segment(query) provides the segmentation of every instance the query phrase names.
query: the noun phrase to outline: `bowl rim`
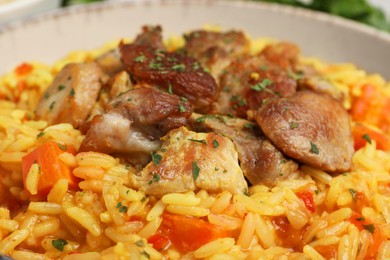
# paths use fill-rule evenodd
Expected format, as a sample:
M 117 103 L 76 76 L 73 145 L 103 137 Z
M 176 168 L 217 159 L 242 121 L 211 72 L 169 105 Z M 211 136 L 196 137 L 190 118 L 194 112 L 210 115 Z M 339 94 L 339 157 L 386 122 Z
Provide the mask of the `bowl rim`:
M 27 24 L 31 25 L 38 24 L 41 22 L 45 22 L 49 19 L 58 19 L 64 16 L 68 16 L 75 13 L 86 13 L 98 11 L 103 11 L 108 8 L 118 8 L 122 6 L 135 5 L 148 6 L 153 5 L 157 6 L 162 5 L 176 5 L 189 6 L 194 5 L 205 6 L 203 5 L 226 6 L 236 8 L 256 8 L 278 13 L 312 19 L 338 26 L 381 39 L 382 40 L 390 43 L 390 33 L 383 31 L 355 21 L 321 12 L 303 8 L 273 3 L 242 0 L 120 0 L 116 1 L 108 1 L 98 2 L 82 5 L 69 6 L 48 11 L 13 21 L 0 25 L 0 36 L 22 27 Z

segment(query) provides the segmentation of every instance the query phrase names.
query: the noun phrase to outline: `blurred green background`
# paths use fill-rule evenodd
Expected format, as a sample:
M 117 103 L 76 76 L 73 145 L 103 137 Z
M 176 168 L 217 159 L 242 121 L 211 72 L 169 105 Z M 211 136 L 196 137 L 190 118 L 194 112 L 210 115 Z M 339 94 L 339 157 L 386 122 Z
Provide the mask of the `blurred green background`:
M 372 5 L 366 0 L 296 0 L 250 0 L 253 1 L 257 1 L 277 3 L 300 7 L 324 12 L 343 17 L 363 23 L 374 27 L 384 31 L 390 32 L 390 24 L 386 18 L 385 13 L 379 8 Z M 91 3 L 94 2 L 105 1 L 103 0 L 62 0 L 62 6 Z M 390 0 L 382 0 L 385 1 L 390 1 Z

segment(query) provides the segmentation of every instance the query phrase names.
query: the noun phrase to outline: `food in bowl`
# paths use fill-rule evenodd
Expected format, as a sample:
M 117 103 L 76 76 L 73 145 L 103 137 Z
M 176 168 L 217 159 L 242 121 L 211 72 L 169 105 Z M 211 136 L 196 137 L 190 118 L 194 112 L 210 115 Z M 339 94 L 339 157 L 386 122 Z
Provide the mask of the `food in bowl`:
M 24 63 L 0 78 L 0 162 L 1 168 L 0 253 L 15 258 L 113 259 L 120 258 L 226 258 L 230 257 L 256 259 L 297 258 L 344 258 L 349 259 L 386 258 L 390 255 L 389 204 L 390 156 L 389 121 L 386 115 L 390 98 L 386 82 L 378 75 L 368 75 L 351 64 L 330 64 L 300 56 L 298 47 L 291 43 L 248 38 L 241 30 L 223 32 L 196 30 L 164 42 L 160 26 L 145 26 L 132 42 L 123 41 L 98 50 L 74 52 L 52 66 L 36 63 Z

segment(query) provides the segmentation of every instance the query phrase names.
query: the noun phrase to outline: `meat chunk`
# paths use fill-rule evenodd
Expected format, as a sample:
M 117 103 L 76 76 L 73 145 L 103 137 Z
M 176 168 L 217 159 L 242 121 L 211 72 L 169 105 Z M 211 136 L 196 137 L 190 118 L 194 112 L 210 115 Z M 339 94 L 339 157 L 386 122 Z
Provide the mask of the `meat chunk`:
M 167 50 L 164 44 L 163 43 L 162 30 L 161 26 L 143 26 L 142 29 L 142 33 L 137 36 L 133 43 L 139 45 L 146 45 L 151 47 L 155 49 L 163 50 Z
M 159 139 L 169 131 L 187 123 L 187 118 L 192 114 L 192 108 L 189 103 L 175 95 L 172 95 L 154 88 L 142 86 L 121 94 L 110 102 L 106 113 L 102 115 L 98 115 L 93 118 L 90 128 L 85 138 L 80 147 L 80 151 L 94 151 L 117 155 L 123 157 L 134 164 L 145 165 L 150 159 L 150 153 L 158 149 L 161 143 Z
M 115 48 L 101 55 L 95 59 L 96 64 L 103 70 L 103 72 L 111 76 L 119 72 L 123 69 L 123 65 L 121 61 L 120 56 L 119 49 Z
M 271 63 L 276 65 L 285 70 L 294 71 L 297 65 L 300 51 L 298 47 L 295 44 L 287 42 L 278 42 L 280 43 L 273 44 L 266 46 L 262 52 L 261 51 L 261 56 Z
M 125 68 L 137 83 L 145 83 L 159 86 L 177 95 L 187 98 L 194 106 L 196 111 L 207 111 L 212 102 L 215 101 L 217 94 L 217 86 L 215 81 L 211 75 L 204 71 L 198 62 L 192 58 L 176 53 L 169 53 L 151 48 L 147 46 L 135 45 L 120 45 L 121 53 Z
M 111 78 L 108 85 L 109 85 L 109 95 L 111 99 L 114 98 L 119 95 L 126 92 L 134 87 L 127 72 L 125 71 L 121 71 Z
M 340 89 L 335 86 L 318 71 L 314 67 L 307 65 L 299 65 L 297 69 L 299 71 L 296 75 L 298 82 L 298 90 L 310 90 L 319 93 L 325 93 L 330 95 L 334 98 L 341 102 L 345 102 L 347 98 L 347 94 Z
M 300 91 L 293 96 L 270 101 L 258 110 L 256 120 L 264 133 L 271 140 L 274 145 L 290 157 L 308 165 L 327 171 L 336 172 L 346 171 L 350 169 L 353 152 L 353 143 L 350 124 L 350 119 L 347 112 L 341 104 L 330 96 L 325 94 L 319 94 L 308 91 Z
M 48 121 L 49 124 L 64 123 L 71 123 L 75 128 L 79 127 L 88 116 L 98 96 L 104 75 L 99 66 L 94 63 L 87 63 L 83 64 L 79 63 L 72 63 L 65 66 L 57 75 L 52 83 L 42 96 L 36 110 L 36 114 L 38 118 Z
M 213 105 L 212 113 L 221 114 L 228 114 L 245 118 L 248 110 L 257 110 L 261 105 L 269 100 L 293 95 L 296 91 L 297 83 L 295 79 L 289 75 L 288 71 L 268 61 L 260 56 L 247 56 L 238 59 L 231 63 L 222 76 L 220 82 L 221 92 L 217 101 Z
M 203 30 L 197 30 L 199 31 L 194 31 L 184 36 L 186 41 L 184 48 L 184 51 L 190 56 L 198 60 L 204 67 L 209 69 L 211 73 L 217 80 L 223 69 L 228 66 L 233 58 L 246 52 L 249 48 L 249 41 L 241 31 L 229 31 L 224 33 L 207 31 Z
M 189 121 L 192 128 L 196 131 L 202 131 L 219 133 L 231 139 L 237 150 L 241 168 L 245 176 L 249 181 L 253 185 L 261 184 L 269 186 L 275 186 L 278 181 L 285 179 L 293 172 L 297 170 L 298 166 L 295 162 L 285 157 L 257 128 L 256 124 L 243 119 L 235 118 L 224 116 L 210 115 L 202 116 L 198 114 L 193 114 Z
M 187 192 L 202 189 L 204 189 L 212 193 L 217 193 L 227 190 L 234 194 L 241 194 L 247 192 L 248 187 L 242 172 L 238 164 L 237 153 L 232 142 L 227 138 L 214 133 L 197 133 L 187 130 L 184 126 L 174 130 L 163 138 L 163 144 L 160 150 L 153 155 L 153 161 L 148 164 L 145 168 L 136 175 L 130 176 L 130 180 L 136 188 L 141 190 L 148 194 L 158 196 L 162 196 L 168 193 L 179 192 Z

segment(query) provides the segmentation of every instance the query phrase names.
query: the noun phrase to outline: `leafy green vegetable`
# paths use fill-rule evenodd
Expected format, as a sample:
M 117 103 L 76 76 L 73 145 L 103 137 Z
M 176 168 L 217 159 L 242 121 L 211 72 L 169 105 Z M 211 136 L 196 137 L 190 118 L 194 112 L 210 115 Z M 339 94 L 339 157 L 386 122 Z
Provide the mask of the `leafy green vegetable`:
M 390 23 L 388 22 L 384 13 L 381 9 L 372 5 L 366 0 L 317 0 L 305 1 L 305 2 L 297 0 L 254 0 L 256 1 L 269 2 L 301 7 L 324 12 L 350 19 L 372 26 L 378 29 L 390 32 Z
M 66 6 L 80 4 L 86 4 L 95 2 L 99 2 L 103 0 L 62 0 L 62 6 Z

